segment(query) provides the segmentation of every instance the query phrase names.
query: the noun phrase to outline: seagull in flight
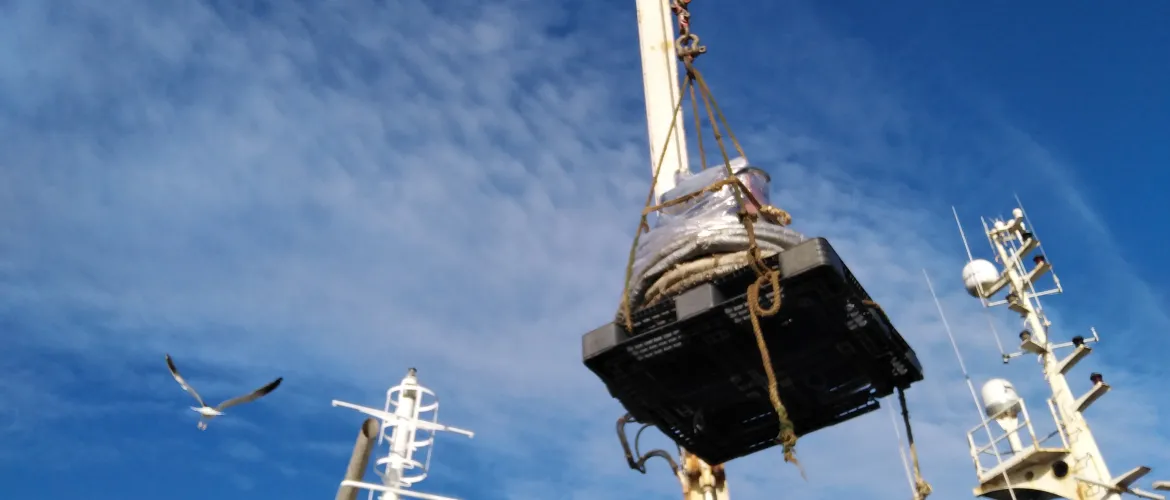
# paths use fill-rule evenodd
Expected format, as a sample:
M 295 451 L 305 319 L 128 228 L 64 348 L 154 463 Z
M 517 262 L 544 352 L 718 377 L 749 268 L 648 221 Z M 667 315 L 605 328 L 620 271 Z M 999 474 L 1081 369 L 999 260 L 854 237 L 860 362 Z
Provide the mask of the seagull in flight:
M 196 399 L 200 406 L 190 408 L 201 415 L 201 419 L 196 426 L 201 430 L 206 430 L 208 421 L 218 416 L 224 415 L 224 409 L 241 404 L 251 402 L 270 393 L 282 383 L 282 377 L 275 380 L 249 394 L 241 396 L 225 401 L 214 407 L 207 406 L 201 397 L 181 376 L 169 354 L 166 354 L 166 361 L 171 374 L 184 390 Z

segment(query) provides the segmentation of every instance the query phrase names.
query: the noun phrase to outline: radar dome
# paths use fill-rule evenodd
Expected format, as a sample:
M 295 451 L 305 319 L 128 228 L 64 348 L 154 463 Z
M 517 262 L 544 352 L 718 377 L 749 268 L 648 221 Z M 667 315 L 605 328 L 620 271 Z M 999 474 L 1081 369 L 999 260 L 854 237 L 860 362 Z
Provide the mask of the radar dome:
M 988 417 L 994 416 L 1017 404 L 1021 400 L 1012 383 L 1004 379 L 992 379 L 985 383 L 981 389 L 981 393 L 984 404 L 985 411 Z M 1008 417 L 1015 418 L 1018 412 L 1018 408 L 1007 412 L 999 417 Z
M 999 278 L 999 272 L 994 264 L 986 260 L 980 259 L 975 259 L 966 264 L 962 270 L 962 276 L 966 290 L 974 297 L 979 297 L 979 290 L 989 291 Z

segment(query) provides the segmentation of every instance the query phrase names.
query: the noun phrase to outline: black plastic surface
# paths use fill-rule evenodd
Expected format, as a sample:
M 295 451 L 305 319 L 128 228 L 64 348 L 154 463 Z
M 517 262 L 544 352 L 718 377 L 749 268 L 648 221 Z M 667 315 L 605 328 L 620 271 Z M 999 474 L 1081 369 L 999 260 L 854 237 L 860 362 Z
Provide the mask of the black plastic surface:
M 611 394 L 640 422 L 653 424 L 673 440 L 710 464 L 721 463 L 774 446 L 779 426 L 767 394 L 767 383 L 747 308 L 746 287 L 755 280 L 754 270 L 744 269 L 633 314 L 634 332 L 612 323 L 583 336 L 583 363 L 605 383 Z M 799 435 L 805 435 L 878 409 L 877 400 L 924 378 L 917 356 L 881 311 L 863 304 L 869 297 L 826 240 L 817 237 L 766 260 L 781 271 L 782 306 L 778 314 L 760 319 L 779 385 L 779 392 Z M 760 290 L 765 308 L 775 296 L 768 284 Z

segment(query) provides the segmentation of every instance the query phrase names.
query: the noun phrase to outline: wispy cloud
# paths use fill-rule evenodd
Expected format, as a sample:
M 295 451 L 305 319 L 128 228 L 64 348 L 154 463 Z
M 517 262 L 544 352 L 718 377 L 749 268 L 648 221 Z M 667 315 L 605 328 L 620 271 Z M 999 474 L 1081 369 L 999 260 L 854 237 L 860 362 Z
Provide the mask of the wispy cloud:
M 255 445 L 244 441 L 231 441 L 222 446 L 222 450 L 230 457 L 241 461 L 254 462 L 262 460 L 266 454 Z
M 198 388 L 229 396 L 281 373 L 287 382 L 272 398 L 222 419 L 265 424 L 247 435 L 260 450 L 279 449 L 284 469 L 344 470 L 344 462 L 295 443 L 325 437 L 348 447 L 360 417 L 327 408 L 332 397 L 375 405 L 410 365 L 444 398 L 443 420 L 478 431 L 477 440 L 448 449 L 475 474 L 509 475 L 509 490 L 483 491 L 472 484 L 463 496 L 484 498 L 675 498 L 677 485 L 662 471 L 644 477 L 626 470 L 611 429 L 620 409 L 579 362 L 579 337 L 614 313 L 625 252 L 648 184 L 632 6 L 619 2 L 560 4 L 530 0 L 425 2 L 417 1 L 260 4 L 114 2 L 50 4 L 19 0 L 0 4 L 0 218 L 0 324 L 17 335 L 19 353 L 52 351 L 89 359 L 104 391 L 122 386 L 123 398 L 188 405 L 161 366 L 160 352 L 172 352 Z M 955 202 L 966 215 L 1004 211 L 1013 200 L 994 196 L 992 178 L 1013 171 L 1036 185 L 1040 176 L 1072 179 L 1056 160 L 1039 165 L 1043 146 L 1011 137 L 1010 125 L 971 115 L 946 116 L 915 101 L 901 75 L 858 41 L 843 38 L 804 7 L 761 5 L 749 17 L 781 24 L 783 36 L 743 34 L 746 12 L 706 12 L 704 42 L 720 48 L 702 62 L 754 160 L 775 175 L 775 200 L 794 214 L 798 230 L 828 237 L 920 352 L 929 378 L 910 392 L 925 469 L 940 495 L 965 494 L 973 481 L 963 433 L 976 419 L 920 274 L 930 269 L 955 328 L 978 376 L 1000 372 L 983 313 L 959 290 L 956 274 L 964 256 L 946 207 Z M 796 498 L 906 498 L 888 416 L 883 411 L 805 438 L 798 449 L 811 479 L 806 484 L 772 452 L 734 462 L 730 468 L 736 498 L 774 498 L 778 489 Z M 1119 399 L 1100 403 L 1104 440 L 1127 463 L 1152 458 L 1126 441 L 1157 430 L 1155 421 L 1124 417 Z M 30 394 L 71 402 L 86 388 L 25 378 Z M 1097 361 L 1136 394 L 1154 393 L 1118 356 Z M 1082 238 L 1080 230 L 1055 224 L 1043 235 L 1056 260 Z M 1092 215 L 1071 179 L 1062 191 L 1037 195 Z M 1070 268 L 1084 285 L 1110 272 L 1089 263 Z M 1137 290 L 1148 286 L 1131 272 L 1109 286 Z M 1087 322 L 1087 314 L 1054 305 L 1070 325 Z M 46 407 L 5 389 L 21 410 Z M 1132 328 L 1165 320 L 1149 314 Z M 54 372 L 51 359 L 32 368 Z M 245 442 L 221 445 L 238 453 Z M 334 486 L 314 481 L 314 493 Z

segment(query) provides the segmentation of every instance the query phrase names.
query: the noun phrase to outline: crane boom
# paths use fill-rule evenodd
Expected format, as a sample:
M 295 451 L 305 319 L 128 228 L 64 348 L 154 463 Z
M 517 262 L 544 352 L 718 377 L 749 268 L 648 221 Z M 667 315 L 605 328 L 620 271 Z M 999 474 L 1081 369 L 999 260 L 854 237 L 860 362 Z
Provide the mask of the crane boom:
M 642 70 L 652 173 L 662 156 L 661 173 L 654 187 L 655 201 L 660 200 L 662 195 L 675 186 L 675 174 L 689 171 L 685 129 L 682 120 L 673 120 L 673 112 L 681 96 L 677 55 L 675 47 L 675 29 L 670 0 L 636 0 Z
M 675 187 L 677 174 L 689 172 L 688 156 L 684 121 L 673 116 L 675 108 L 680 101 L 682 91 L 679 84 L 678 57 L 676 52 L 674 18 L 670 0 L 636 0 L 638 27 L 652 175 L 661 160 L 661 169 L 654 187 L 655 204 L 660 202 L 663 194 Z M 684 451 L 681 458 L 682 466 L 678 473 L 685 500 L 729 500 L 726 482 L 721 465 L 713 467 L 694 456 L 688 454 Z

